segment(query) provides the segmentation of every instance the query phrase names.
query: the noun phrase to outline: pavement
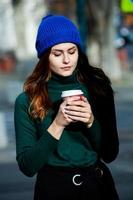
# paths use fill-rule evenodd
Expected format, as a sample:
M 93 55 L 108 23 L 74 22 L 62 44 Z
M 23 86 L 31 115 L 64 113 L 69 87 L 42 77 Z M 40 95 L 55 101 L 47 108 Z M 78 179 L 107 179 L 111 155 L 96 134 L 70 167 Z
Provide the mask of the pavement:
M 112 172 L 120 198 L 120 200 L 133 200 L 133 141 L 133 74 L 127 74 L 122 81 L 113 82 L 113 88 L 115 92 L 115 96 L 116 110 L 118 130 L 119 133 L 120 147 L 119 155 L 115 161 L 108 165 Z M 34 183 L 34 178 L 28 178 L 23 175 L 19 170 L 16 161 L 15 144 L 15 140 L 13 122 L 13 112 L 11 107 L 10 111 L 6 111 L 7 132 L 8 136 L 9 143 L 6 148 L 0 148 L 0 200 L 19 200 L 23 199 L 28 200 L 32 199 Z
M 115 83 L 113 83 L 113 87 L 115 92 L 116 114 L 117 118 L 117 122 L 119 137 L 120 145 L 119 154 L 116 160 L 110 164 L 110 167 L 112 171 L 116 185 L 118 192 L 119 192 L 120 200 L 133 200 L 133 148 L 133 73 L 130 73 L 126 75 L 122 81 Z

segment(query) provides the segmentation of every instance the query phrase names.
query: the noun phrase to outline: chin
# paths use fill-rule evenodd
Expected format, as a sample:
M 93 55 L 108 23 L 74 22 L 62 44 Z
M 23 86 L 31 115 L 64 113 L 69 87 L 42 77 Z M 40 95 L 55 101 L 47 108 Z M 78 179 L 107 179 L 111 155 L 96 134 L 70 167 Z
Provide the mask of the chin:
M 64 77 L 71 76 L 73 74 L 73 70 L 72 72 L 67 72 L 59 74 Z
M 60 76 L 64 77 L 71 76 L 73 74 L 71 73 L 67 74 L 63 74 Z

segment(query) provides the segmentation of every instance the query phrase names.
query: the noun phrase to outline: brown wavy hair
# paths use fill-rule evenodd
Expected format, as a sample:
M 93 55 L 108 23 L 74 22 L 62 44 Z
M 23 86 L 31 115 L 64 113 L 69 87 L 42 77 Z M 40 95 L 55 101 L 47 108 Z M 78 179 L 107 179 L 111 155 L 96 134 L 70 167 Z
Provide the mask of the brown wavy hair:
M 46 83 L 51 75 L 51 73 L 49 69 L 49 60 L 48 60 L 50 52 L 50 48 L 43 56 L 39 61 L 36 66 L 32 73 L 27 79 L 24 84 L 24 90 L 27 94 L 29 98 L 31 103 L 30 104 L 29 111 L 30 115 L 34 118 L 38 118 L 43 119 L 47 113 L 48 109 L 51 107 L 52 103 L 48 96 L 47 87 L 46 88 Z
M 52 105 L 52 101 L 49 99 L 48 94 L 46 83 L 49 79 L 51 76 L 51 74 L 49 66 L 49 58 L 50 50 L 52 49 L 48 49 L 48 50 L 40 59 L 32 73 L 27 79 L 24 84 L 24 90 L 27 94 L 29 98 L 31 103 L 30 104 L 29 111 L 30 115 L 34 118 L 39 118 L 42 120 L 46 115 L 49 109 Z M 102 69 L 91 66 L 85 53 L 79 48 L 78 47 L 79 54 L 78 63 L 76 68 L 77 72 L 77 79 L 81 82 L 87 84 L 88 88 L 92 91 L 93 96 L 97 97 L 98 96 L 106 96 L 107 90 L 109 87 L 111 83 L 109 79 L 105 74 Z

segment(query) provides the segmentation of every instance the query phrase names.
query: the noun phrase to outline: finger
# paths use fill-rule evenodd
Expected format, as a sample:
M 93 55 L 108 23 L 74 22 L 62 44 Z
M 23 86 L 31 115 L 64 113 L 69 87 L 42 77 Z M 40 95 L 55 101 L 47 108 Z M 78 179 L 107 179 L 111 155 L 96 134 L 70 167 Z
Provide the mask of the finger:
M 77 122 L 76 121 L 72 119 L 70 115 L 65 114 L 67 122 L 69 123 L 73 122 Z
M 65 99 L 67 103 L 68 104 L 72 102 L 73 101 L 75 101 L 80 100 L 80 96 L 78 94 L 77 96 L 73 96 L 65 98 Z
M 76 106 L 66 106 L 65 109 L 65 111 L 73 111 L 85 113 L 91 113 L 91 109 L 90 111 L 89 106 L 88 108 L 84 107 Z
M 65 114 L 69 115 L 70 116 L 74 116 L 86 118 L 88 119 L 90 116 L 90 114 L 88 113 L 79 112 L 75 111 L 65 110 Z
M 66 99 L 62 102 L 61 106 L 66 106 L 67 104 L 67 100 Z
M 87 98 L 84 96 L 82 96 L 82 101 L 87 102 L 88 102 Z
M 90 105 L 87 100 L 86 102 L 84 101 L 75 101 L 77 102 L 72 102 L 72 105 L 77 105 L 82 107 L 86 107 L 90 108 Z
M 74 102 L 70 105 L 66 105 L 65 109 L 66 108 L 68 110 L 73 110 L 81 112 L 91 112 L 91 108 L 90 104 L 80 101 L 78 102 Z
M 78 100 L 76 101 L 71 101 L 71 102 L 69 101 L 67 102 L 67 106 L 71 105 L 70 106 L 76 105 L 75 106 L 85 107 L 87 105 L 84 101 Z
M 77 116 L 69 116 L 71 120 L 76 121 L 80 121 L 86 123 L 88 122 L 88 118 Z
M 63 114 L 64 112 L 65 114 L 65 110 L 67 103 L 67 101 L 65 99 L 61 105 L 60 104 L 60 108 Z

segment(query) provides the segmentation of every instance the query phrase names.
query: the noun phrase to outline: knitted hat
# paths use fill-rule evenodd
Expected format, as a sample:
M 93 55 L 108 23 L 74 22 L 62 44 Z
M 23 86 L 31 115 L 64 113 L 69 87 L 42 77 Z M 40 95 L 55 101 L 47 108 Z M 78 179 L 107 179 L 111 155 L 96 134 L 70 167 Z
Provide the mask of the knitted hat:
M 68 42 L 73 43 L 77 45 L 81 46 L 80 35 L 78 30 L 76 26 L 72 21 L 65 17 L 60 15 L 47 15 L 47 16 L 43 18 L 39 26 L 37 34 L 36 43 L 36 48 L 38 57 L 40 58 L 47 49 L 57 44 L 62 43 Z

